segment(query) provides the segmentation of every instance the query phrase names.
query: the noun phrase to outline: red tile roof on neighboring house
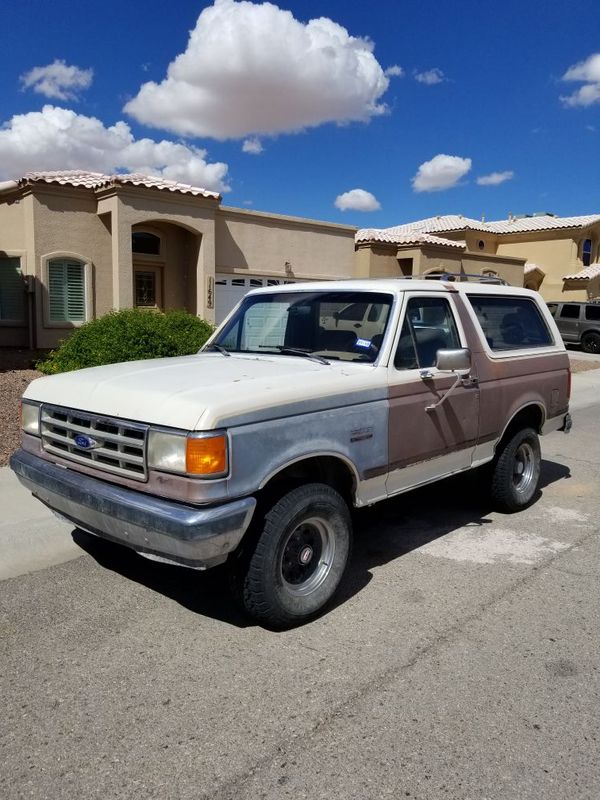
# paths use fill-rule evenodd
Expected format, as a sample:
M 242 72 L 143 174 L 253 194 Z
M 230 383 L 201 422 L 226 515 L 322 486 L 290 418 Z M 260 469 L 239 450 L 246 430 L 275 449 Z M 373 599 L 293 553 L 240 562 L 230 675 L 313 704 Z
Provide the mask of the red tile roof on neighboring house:
M 455 231 L 469 230 L 486 231 L 485 223 L 462 215 L 445 215 L 441 216 L 437 216 L 399 225 L 384 230 L 400 234 L 419 233 L 431 234 Z
M 431 244 L 439 247 L 440 246 L 458 248 L 464 250 L 466 246 L 465 242 L 446 239 L 439 236 L 416 232 L 399 232 L 399 228 L 390 228 L 388 229 L 362 229 L 358 231 L 355 237 L 356 243 L 365 243 L 378 242 L 402 245 L 413 245 Z
M 19 186 L 36 183 L 44 183 L 66 185 L 77 187 L 83 187 L 94 190 L 110 186 L 127 185 L 140 186 L 178 193 L 217 199 L 221 199 L 219 193 L 160 177 L 134 173 L 130 174 L 106 174 L 88 171 L 66 170 L 67 171 L 29 172 L 18 181 Z
M 582 270 L 576 273 L 568 275 L 563 276 L 563 280 L 589 280 L 594 278 L 600 276 L 600 263 L 595 263 L 586 267 Z
M 460 215 L 444 215 L 432 217 L 403 224 L 382 230 L 382 232 L 391 236 L 403 236 L 419 234 L 431 234 L 436 236 L 440 234 L 468 230 L 501 235 L 505 234 L 576 228 L 582 229 L 596 223 L 600 222 L 600 214 L 570 217 L 559 217 L 548 214 L 511 218 L 503 220 L 486 222 L 477 220 Z
M 495 233 L 501 234 L 523 232 L 531 232 L 543 230 L 552 230 L 572 228 L 584 228 L 595 223 L 600 222 L 600 215 L 590 215 L 567 217 L 561 217 L 550 215 L 529 216 L 521 218 L 514 217 L 507 220 L 493 221 L 486 223 L 486 230 Z

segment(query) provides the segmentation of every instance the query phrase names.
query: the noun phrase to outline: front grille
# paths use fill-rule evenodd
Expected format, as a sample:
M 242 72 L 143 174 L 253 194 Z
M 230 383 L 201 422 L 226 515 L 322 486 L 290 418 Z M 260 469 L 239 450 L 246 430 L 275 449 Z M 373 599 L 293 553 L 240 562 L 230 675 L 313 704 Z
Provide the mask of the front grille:
M 138 480 L 147 480 L 146 454 L 147 426 L 119 419 L 103 417 L 67 408 L 43 405 L 41 413 L 41 436 L 43 448 L 47 452 L 103 471 Z

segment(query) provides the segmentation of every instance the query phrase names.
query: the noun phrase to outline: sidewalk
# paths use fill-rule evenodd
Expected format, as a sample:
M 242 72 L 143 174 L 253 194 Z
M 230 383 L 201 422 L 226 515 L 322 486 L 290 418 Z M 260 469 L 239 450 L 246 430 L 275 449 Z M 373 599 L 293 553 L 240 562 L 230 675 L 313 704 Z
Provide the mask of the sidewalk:
M 572 377 L 572 391 L 570 405 L 571 412 L 596 404 L 600 404 L 600 369 L 574 374 Z
M 0 507 L 2 511 L 0 522 L 0 580 L 39 570 L 77 558 L 84 554 L 71 538 L 72 526 L 60 521 L 25 489 L 21 486 L 9 467 L 2 467 L 0 471 Z M 577 411 L 600 402 L 600 369 L 573 375 L 570 407 L 574 417 L 574 425 L 577 426 Z
M 43 569 L 82 556 L 84 552 L 73 542 L 70 533 L 74 526 L 61 522 L 43 504 L 32 496 L 19 482 L 9 467 L 1 467 L 0 472 L 0 507 L 2 511 L 0 519 L 0 580 Z

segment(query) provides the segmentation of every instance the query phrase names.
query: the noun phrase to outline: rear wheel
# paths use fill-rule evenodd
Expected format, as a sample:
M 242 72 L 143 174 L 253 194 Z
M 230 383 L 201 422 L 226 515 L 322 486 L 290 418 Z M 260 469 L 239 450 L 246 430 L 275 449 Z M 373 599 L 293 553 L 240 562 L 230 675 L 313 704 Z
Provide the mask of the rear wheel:
M 491 492 L 492 499 L 499 509 L 510 512 L 516 511 L 524 508 L 532 502 L 538 490 L 541 468 L 541 451 L 537 432 L 532 428 L 525 428 L 516 432 L 499 445 L 499 450 L 493 463 Z
M 265 515 L 255 546 L 250 552 L 242 555 L 235 568 L 236 593 L 245 612 L 260 622 L 272 628 L 285 628 L 309 619 L 325 606 L 335 593 L 347 565 L 351 546 L 351 521 L 348 507 L 342 497 L 332 488 L 323 484 L 309 484 L 292 490 L 275 503 Z
M 600 333 L 593 331 L 587 333 L 583 336 L 581 344 L 584 351 L 590 353 L 596 354 L 600 354 Z

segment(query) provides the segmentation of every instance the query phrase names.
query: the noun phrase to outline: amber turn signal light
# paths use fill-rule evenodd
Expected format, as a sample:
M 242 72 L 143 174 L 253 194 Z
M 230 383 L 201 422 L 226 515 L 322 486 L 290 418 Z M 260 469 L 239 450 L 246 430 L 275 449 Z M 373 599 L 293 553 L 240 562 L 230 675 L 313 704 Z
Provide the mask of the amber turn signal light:
M 186 455 L 186 472 L 190 474 L 203 475 L 218 475 L 227 473 L 227 438 L 223 433 L 215 436 L 196 438 L 187 438 Z

